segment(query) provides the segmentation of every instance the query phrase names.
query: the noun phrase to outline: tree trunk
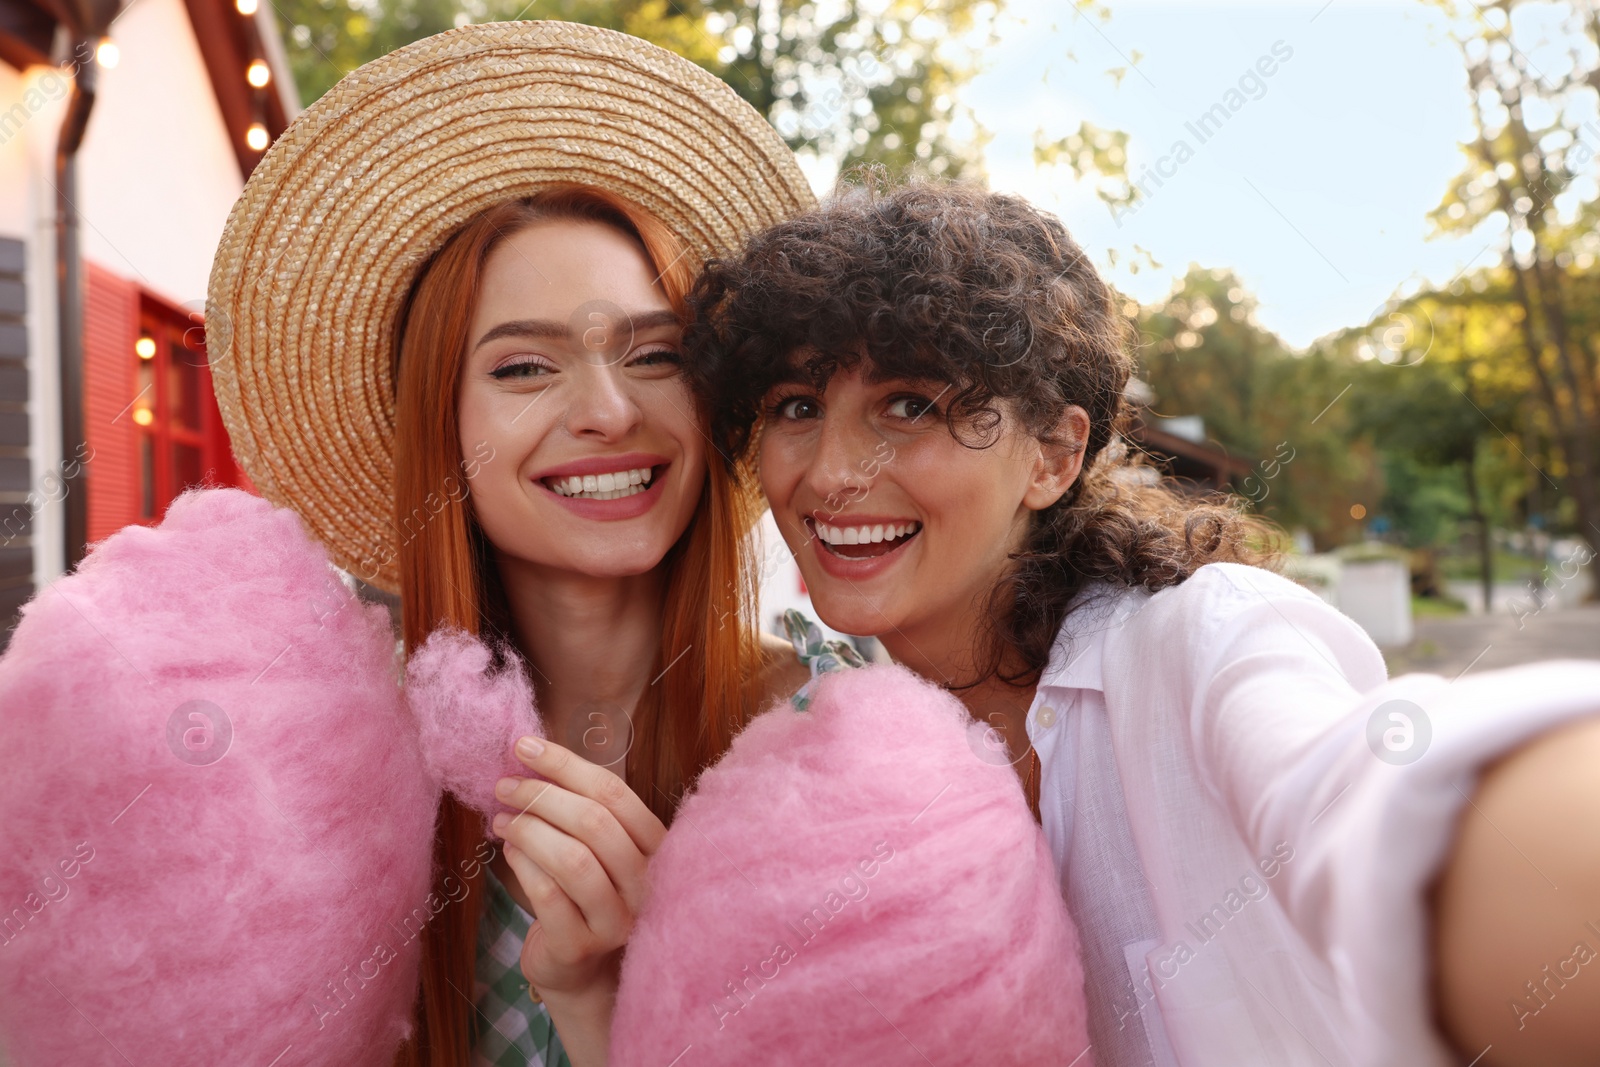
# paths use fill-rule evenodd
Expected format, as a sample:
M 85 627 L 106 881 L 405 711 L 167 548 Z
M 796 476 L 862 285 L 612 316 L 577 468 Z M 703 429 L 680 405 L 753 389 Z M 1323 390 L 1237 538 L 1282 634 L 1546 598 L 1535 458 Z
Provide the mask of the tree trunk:
M 1543 268 L 1550 255 L 1543 239 L 1543 219 L 1531 217 L 1544 209 L 1535 199 L 1530 213 L 1517 211 L 1517 194 L 1508 181 L 1497 182 L 1499 206 L 1509 221 L 1504 261 L 1513 278 L 1515 297 L 1523 312 L 1520 325 L 1529 364 L 1537 380 L 1555 432 L 1554 439 L 1567 468 L 1566 482 L 1577 512 L 1578 535 L 1600 554 L 1600 503 L 1595 484 L 1595 434 L 1585 390 L 1594 384 L 1581 381 L 1576 371 L 1562 293 L 1552 274 L 1558 273 L 1552 260 L 1548 274 Z M 1522 179 L 1521 188 L 1532 190 L 1532 183 L 1523 164 L 1526 155 L 1504 159 L 1483 132 L 1486 128 L 1481 104 L 1474 93 L 1474 116 L 1480 135 L 1474 148 L 1491 172 L 1502 162 L 1510 163 Z M 1511 153 L 1517 155 L 1517 145 L 1531 150 L 1531 141 L 1523 122 L 1520 91 L 1502 92 L 1510 115 Z M 1531 266 L 1520 265 L 1510 241 L 1519 228 L 1533 239 Z M 1544 359 L 1553 351 L 1559 375 L 1569 394 L 1565 404 Z M 1600 600 L 1600 566 L 1592 570 L 1588 600 Z M 1515 72 L 1526 81 L 1527 73 L 1516 66 Z
M 1476 451 L 1463 464 L 1471 516 L 1478 528 L 1480 544 L 1480 572 L 1485 614 L 1492 612 L 1493 576 L 1493 545 L 1489 521 L 1481 502 L 1481 495 L 1475 469 Z

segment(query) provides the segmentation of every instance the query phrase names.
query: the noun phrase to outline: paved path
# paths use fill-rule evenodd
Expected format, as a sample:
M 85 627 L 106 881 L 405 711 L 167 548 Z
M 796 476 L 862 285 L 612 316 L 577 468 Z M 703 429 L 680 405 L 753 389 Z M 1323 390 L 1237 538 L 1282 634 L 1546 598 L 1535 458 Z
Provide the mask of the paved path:
M 1470 667 L 1474 671 L 1511 666 L 1540 660 L 1562 658 L 1600 659 L 1600 605 L 1561 609 L 1553 607 L 1518 618 L 1510 613 L 1442 618 L 1419 618 L 1415 624 L 1416 640 L 1408 647 L 1385 652 L 1392 675 L 1420 670 L 1453 678 Z

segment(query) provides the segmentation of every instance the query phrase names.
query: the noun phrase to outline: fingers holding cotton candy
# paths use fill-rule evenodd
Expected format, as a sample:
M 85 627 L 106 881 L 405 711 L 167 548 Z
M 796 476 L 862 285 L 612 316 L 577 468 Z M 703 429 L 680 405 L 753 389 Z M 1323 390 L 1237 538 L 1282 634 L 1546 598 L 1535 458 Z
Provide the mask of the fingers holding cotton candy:
M 395 641 L 384 609 L 362 604 L 341 581 L 292 513 L 238 490 L 186 493 L 157 528 L 131 527 L 98 544 L 77 571 L 34 596 L 0 662 L 0 818 L 8 845 L 0 867 L 0 1043 L 11 1066 L 243 1063 L 387 1065 L 410 1026 L 420 955 L 419 929 L 443 903 L 430 897 L 431 840 L 439 793 L 422 764 L 414 725 L 401 698 Z
M 545 736 L 535 710 L 533 693 L 514 650 L 501 650 L 498 654 L 480 640 L 458 629 L 440 628 L 411 655 L 406 667 L 406 695 L 419 731 L 422 755 L 431 776 L 458 800 L 488 818 L 506 809 L 493 794 L 498 779 L 510 776 L 526 777 L 529 771 L 514 755 L 515 740 L 523 736 Z
M 627 1067 L 677 1060 L 680 1066 L 962 1062 L 993 1064 L 1091 1063 L 1077 933 L 1062 900 L 1051 857 L 1010 766 L 980 757 L 982 730 L 953 697 L 892 666 L 825 675 L 804 714 L 780 706 L 755 720 L 684 801 L 651 865 L 652 898 L 637 920 L 624 960 L 612 1035 L 612 1064 Z

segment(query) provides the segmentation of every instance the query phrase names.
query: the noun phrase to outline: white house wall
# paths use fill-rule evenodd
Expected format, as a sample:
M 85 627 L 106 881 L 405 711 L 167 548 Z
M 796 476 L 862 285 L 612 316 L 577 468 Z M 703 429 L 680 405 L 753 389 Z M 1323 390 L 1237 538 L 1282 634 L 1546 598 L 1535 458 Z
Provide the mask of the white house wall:
M 121 52 L 117 67 L 101 71 L 100 90 L 78 158 L 83 253 L 101 266 L 137 282 L 180 305 L 201 308 L 214 251 L 229 212 L 244 184 L 183 0 L 135 0 L 112 25 L 111 36 Z

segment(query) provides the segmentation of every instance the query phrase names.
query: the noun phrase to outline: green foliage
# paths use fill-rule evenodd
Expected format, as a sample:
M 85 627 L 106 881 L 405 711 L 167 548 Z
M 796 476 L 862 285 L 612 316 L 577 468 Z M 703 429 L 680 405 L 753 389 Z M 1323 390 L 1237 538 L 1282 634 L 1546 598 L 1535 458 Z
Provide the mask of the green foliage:
M 410 42 L 452 28 L 457 7 L 452 0 L 374 0 L 357 6 L 342 0 L 279 0 L 276 10 L 285 21 L 285 41 L 291 68 L 302 103 L 309 104 L 331 88 L 342 76 L 363 63 Z
M 1166 300 L 1139 313 L 1139 373 L 1157 394 L 1151 411 L 1158 416 L 1201 415 L 1212 444 L 1254 466 L 1254 473 L 1234 487 L 1261 513 L 1289 529 L 1305 528 L 1324 549 L 1358 536 L 1360 525 L 1349 516 L 1352 504 L 1373 505 L 1379 494 L 1377 464 L 1368 443 L 1351 440 L 1345 394 L 1354 377 L 1353 360 L 1337 352 L 1316 351 L 1299 356 L 1255 320 L 1256 303 L 1232 272 L 1192 267 Z
M 1390 520 L 1399 542 L 1409 548 L 1428 548 L 1455 543 L 1464 533 L 1462 523 L 1469 517 L 1470 507 L 1459 467 L 1425 464 L 1403 450 L 1390 449 L 1381 452 L 1381 467 L 1385 488 L 1378 511 Z
M 971 48 L 957 43 L 990 23 L 1001 0 L 836 0 L 828 5 L 809 0 L 485 0 L 280 0 L 291 64 L 303 102 L 311 102 L 357 66 L 402 45 L 462 23 L 528 18 L 573 21 L 627 32 L 677 52 L 720 77 L 773 122 L 793 148 L 840 164 L 881 163 L 892 172 L 971 176 L 979 171 L 982 137 L 974 130 L 963 137 L 956 90 L 973 74 L 977 60 Z
M 1449 597 L 1412 596 L 1412 615 L 1418 618 L 1449 618 L 1467 614 L 1468 608 L 1463 602 Z
M 1037 166 L 1063 166 L 1079 178 L 1093 181 L 1095 194 L 1110 207 L 1128 207 L 1137 194 L 1126 174 L 1128 136 L 1127 132 L 1100 128 L 1085 119 L 1075 132 L 1055 140 L 1049 139 L 1043 127 L 1036 129 L 1034 137 L 1034 160 Z
M 1453 32 L 1465 58 L 1473 139 L 1462 146 L 1466 164 L 1430 217 L 1438 234 L 1462 234 L 1488 222 L 1499 235 L 1500 266 L 1473 279 L 1473 290 L 1488 299 L 1504 293 L 1499 329 L 1514 327 L 1515 344 L 1494 346 L 1496 364 L 1509 364 L 1514 354 L 1531 391 L 1518 407 L 1515 428 L 1501 432 L 1534 467 L 1532 456 L 1544 451 L 1538 477 L 1560 479 L 1564 497 L 1553 510 L 1559 525 L 1600 546 L 1600 346 L 1593 328 L 1596 315 L 1597 189 L 1600 123 L 1593 118 L 1600 93 L 1600 10 L 1591 0 L 1555 5 L 1534 0 L 1501 0 L 1465 5 L 1435 0 L 1454 19 Z M 1595 571 L 1592 593 L 1600 598 L 1600 571 Z
M 1103 128 L 1082 119 L 1073 131 L 1063 134 L 1050 132 L 1042 124 L 1034 132 L 1034 160 L 1037 167 L 1061 167 L 1079 181 L 1091 183 L 1097 197 L 1107 204 L 1115 218 L 1120 210 L 1130 208 L 1139 194 L 1127 174 L 1129 134 L 1124 131 Z M 1074 17 L 1104 22 L 1111 18 L 1109 6 L 1096 0 L 1072 0 L 1062 6 L 1073 12 Z M 1133 67 L 1119 66 L 1105 71 L 1119 86 Z M 1132 64 L 1138 64 L 1141 54 L 1135 49 L 1128 58 Z M 1066 58 L 1076 61 L 1070 52 Z
M 1348 409 L 1352 431 L 1379 449 L 1385 490 L 1377 509 L 1396 541 L 1413 548 L 1445 547 L 1467 536 L 1478 537 L 1477 517 L 1508 523 L 1515 517 L 1506 502 L 1517 498 L 1537 472 L 1525 463 L 1519 468 L 1491 462 L 1496 451 L 1511 445 L 1523 418 L 1525 370 L 1515 351 L 1517 333 L 1510 322 L 1504 286 L 1496 287 L 1491 272 L 1459 285 L 1457 292 L 1424 291 L 1380 310 L 1369 324 L 1326 338 L 1323 346 L 1351 357 L 1354 374 Z

